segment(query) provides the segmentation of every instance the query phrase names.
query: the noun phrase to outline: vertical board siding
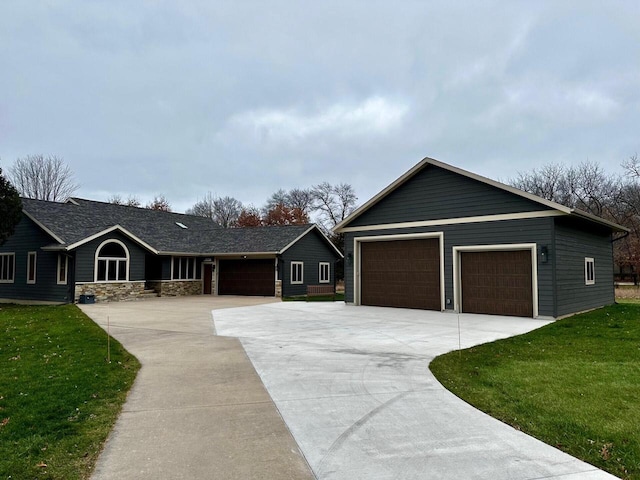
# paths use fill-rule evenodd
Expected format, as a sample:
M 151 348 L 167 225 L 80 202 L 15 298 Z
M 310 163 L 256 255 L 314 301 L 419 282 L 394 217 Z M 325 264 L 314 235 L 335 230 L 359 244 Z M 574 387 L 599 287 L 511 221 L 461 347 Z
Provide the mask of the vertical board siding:
M 13 283 L 0 283 L 0 299 L 36 300 L 56 302 L 72 302 L 71 275 L 67 285 L 57 285 L 57 270 L 58 252 L 41 251 L 41 247 L 56 244 L 56 242 L 30 219 L 23 215 L 13 235 L 0 247 L 0 253 L 9 252 L 15 252 L 15 271 Z M 36 270 L 36 283 L 27 285 L 27 256 L 30 251 L 37 251 Z M 72 267 L 73 263 L 70 258 L 69 266 Z
M 96 250 L 103 241 L 112 239 L 118 240 L 125 244 L 129 252 L 130 259 L 129 268 L 129 281 L 141 281 L 145 280 L 145 259 L 146 251 L 136 243 L 123 234 L 114 231 L 91 241 L 81 246 L 76 249 L 76 282 L 94 282 L 94 278 L 95 258 Z
M 279 268 L 281 275 L 283 296 L 289 296 L 306 295 L 306 285 L 319 285 L 319 262 L 325 262 L 330 263 L 330 272 L 329 285 L 335 285 L 335 263 L 339 257 L 331 246 L 327 244 L 324 238 L 314 229 L 295 243 L 295 244 L 283 253 L 279 261 Z M 303 280 L 303 284 L 291 284 L 291 261 L 299 261 L 304 262 Z
M 527 199 L 475 180 L 429 164 L 400 187 L 381 200 L 374 206 L 351 222 L 348 227 L 452 218 L 517 213 L 546 210 L 550 208 Z
M 567 219 L 557 218 L 555 222 L 557 294 L 558 298 L 557 316 L 563 315 L 611 304 L 615 302 L 615 294 L 613 276 L 613 260 L 611 236 L 609 231 Z M 595 285 L 585 285 L 585 257 L 594 258 L 595 266 Z
M 444 271 L 445 293 L 445 309 L 454 309 L 453 286 L 453 246 L 537 243 L 538 309 L 538 314 L 544 316 L 554 316 L 552 270 L 552 262 L 541 263 L 539 254 L 541 246 L 546 245 L 551 249 L 553 218 L 540 218 L 442 226 L 381 230 L 362 232 L 350 232 L 345 234 L 345 258 L 348 259 L 350 254 L 355 260 L 354 245 L 354 238 L 366 236 L 437 232 L 444 232 Z M 345 301 L 350 303 L 354 302 L 354 278 L 353 273 L 354 267 L 345 261 Z

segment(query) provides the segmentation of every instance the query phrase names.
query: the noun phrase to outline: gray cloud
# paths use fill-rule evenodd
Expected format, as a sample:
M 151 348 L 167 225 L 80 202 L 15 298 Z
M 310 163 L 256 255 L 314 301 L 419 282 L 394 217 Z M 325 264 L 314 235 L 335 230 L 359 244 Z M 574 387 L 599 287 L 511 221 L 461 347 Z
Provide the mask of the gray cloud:
M 5 167 L 18 157 L 40 152 L 64 157 L 75 171 L 83 196 L 105 199 L 112 193 L 135 194 L 145 199 L 163 191 L 177 209 L 186 209 L 209 190 L 260 205 L 277 188 L 305 187 L 323 180 L 352 182 L 363 202 L 426 155 L 496 178 L 504 179 L 544 162 L 599 161 L 613 172 L 622 160 L 639 150 L 637 132 L 640 116 L 640 34 L 636 24 L 640 9 L 637 2 L 401 2 L 255 2 L 251 1 L 115 2 L 25 2 L 9 0 L 0 3 L 0 166 Z

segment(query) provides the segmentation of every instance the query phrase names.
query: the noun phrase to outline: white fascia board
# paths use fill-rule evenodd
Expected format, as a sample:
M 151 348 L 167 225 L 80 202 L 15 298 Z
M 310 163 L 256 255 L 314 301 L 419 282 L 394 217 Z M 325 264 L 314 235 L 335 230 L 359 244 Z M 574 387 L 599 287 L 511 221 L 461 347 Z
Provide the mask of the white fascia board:
M 316 229 L 324 239 L 333 249 L 339 256 L 340 258 L 344 258 L 343 254 L 341 253 L 322 231 L 315 223 L 310 228 L 305 231 L 295 239 L 279 251 L 278 254 L 282 254 L 296 243 L 302 238 L 310 232 Z
M 65 242 L 48 228 L 34 217 L 25 210 L 23 208 L 23 214 L 29 218 L 31 220 L 39 227 L 49 235 L 60 244 L 64 244 L 67 242 Z
M 66 250 L 72 250 L 93 240 L 114 231 L 118 231 L 122 233 L 130 238 L 154 254 L 158 254 L 157 250 L 118 224 L 101 231 L 94 234 L 68 246 Z
M 560 204 L 523 191 L 513 187 L 504 184 L 433 159 L 429 157 L 425 157 L 424 159 L 380 192 L 359 208 L 354 211 L 351 215 L 334 227 L 333 231 L 337 233 L 342 232 L 344 227 L 371 207 L 396 189 L 428 165 L 432 165 L 495 187 L 567 214 L 572 213 L 572 209 Z
M 567 214 L 554 210 L 544 210 L 542 211 L 517 213 L 515 214 L 503 214 L 480 216 L 464 217 L 432 220 L 408 222 L 360 226 L 354 227 L 346 227 L 341 230 L 344 232 L 355 232 L 409 228 L 438 226 L 473 223 L 481 223 L 510 220 L 516 220 L 562 216 Z
M 264 257 L 272 257 L 278 254 L 278 252 L 227 252 L 223 253 L 209 252 L 178 252 L 164 251 L 160 251 L 156 254 L 166 256 L 196 256 L 219 257 L 236 257 L 238 256 L 255 257 L 259 256 Z

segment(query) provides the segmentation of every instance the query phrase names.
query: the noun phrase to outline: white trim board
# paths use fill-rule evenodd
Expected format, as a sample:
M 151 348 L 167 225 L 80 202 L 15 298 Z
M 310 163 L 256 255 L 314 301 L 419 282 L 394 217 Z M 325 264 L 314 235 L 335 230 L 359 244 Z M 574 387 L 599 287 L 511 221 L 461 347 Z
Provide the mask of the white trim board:
M 503 244 L 483 245 L 455 246 L 452 248 L 453 254 L 453 265 L 452 263 L 453 284 L 454 311 L 461 313 L 462 292 L 460 258 L 460 253 L 467 252 L 502 251 L 531 250 L 532 280 L 533 319 L 538 317 L 538 289 L 537 266 L 537 243 L 523 243 L 521 244 Z
M 378 235 L 354 238 L 353 284 L 354 286 L 354 305 L 361 305 L 361 287 L 360 264 L 360 255 L 361 257 L 360 244 L 363 242 L 372 242 L 421 239 L 438 238 L 439 242 L 440 283 L 441 311 L 445 311 L 445 287 L 444 270 L 445 266 L 444 259 L 444 232 L 428 232 L 426 233 L 402 234 L 382 235 Z
M 341 232 L 353 232 L 383 230 L 391 229 L 423 227 L 453 225 L 460 224 L 492 222 L 497 221 L 529 219 L 562 216 L 566 214 L 555 210 L 545 210 L 541 211 L 528 212 L 509 214 L 502 214 L 479 216 L 452 218 L 433 220 L 393 223 L 386 224 L 346 227 L 341 230 Z

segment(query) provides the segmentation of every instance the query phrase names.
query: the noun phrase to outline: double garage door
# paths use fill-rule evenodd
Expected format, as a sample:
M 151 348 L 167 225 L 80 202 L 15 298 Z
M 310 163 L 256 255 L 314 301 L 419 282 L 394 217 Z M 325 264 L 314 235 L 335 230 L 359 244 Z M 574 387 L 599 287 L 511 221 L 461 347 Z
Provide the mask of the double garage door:
M 232 260 L 219 260 L 218 285 L 218 294 L 223 295 L 273 296 L 275 295 L 275 274 L 274 259 L 234 259 Z
M 441 310 L 441 292 L 440 249 L 438 237 L 425 239 L 361 242 L 360 247 L 360 304 L 367 305 L 412 308 L 432 310 Z M 531 250 L 460 252 L 460 286 L 461 308 L 463 312 L 533 317 L 532 273 Z

